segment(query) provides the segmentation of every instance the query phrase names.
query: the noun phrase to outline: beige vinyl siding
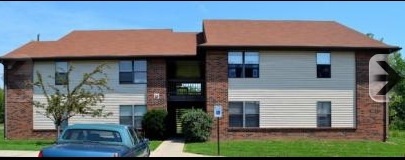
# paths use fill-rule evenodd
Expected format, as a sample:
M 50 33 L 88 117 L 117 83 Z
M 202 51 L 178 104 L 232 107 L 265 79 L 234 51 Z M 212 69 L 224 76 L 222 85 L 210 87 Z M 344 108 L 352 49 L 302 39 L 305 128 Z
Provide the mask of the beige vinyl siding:
M 119 84 L 119 60 L 101 61 L 97 61 L 69 61 L 69 65 L 73 65 L 75 68 L 72 73 L 70 78 L 70 82 L 72 85 L 77 84 L 82 77 L 83 73 L 88 73 L 92 71 L 97 65 L 103 63 L 107 63 L 108 67 L 105 71 L 107 75 L 108 81 L 108 86 L 110 86 L 112 90 L 105 92 L 105 98 L 104 102 L 95 107 L 105 106 L 104 112 L 111 112 L 114 114 L 106 118 L 102 117 L 98 117 L 84 116 L 78 115 L 73 117 L 69 120 L 69 124 L 82 123 L 119 123 L 119 105 L 146 105 L 146 84 Z M 48 75 L 54 76 L 55 70 L 54 61 L 43 61 L 39 62 L 34 62 L 34 72 L 37 70 L 41 72 L 43 76 L 45 83 L 54 84 L 54 79 L 49 78 Z M 54 129 L 53 122 L 46 117 L 42 115 L 37 113 L 38 108 L 34 108 L 33 115 L 33 129 Z M 46 100 L 42 93 L 42 90 L 34 86 L 34 92 L 33 99 L 42 102 L 46 102 Z M 34 75 L 34 80 L 38 79 L 36 75 Z M 62 91 L 65 89 L 60 87 Z
M 317 101 L 330 101 L 332 114 L 331 118 L 332 122 L 332 127 L 355 127 L 355 107 L 354 103 L 355 97 L 355 58 L 353 52 L 331 52 L 331 78 L 317 78 L 316 73 L 316 52 L 280 52 L 268 51 L 266 52 L 260 52 L 260 78 L 229 78 L 229 101 L 260 101 L 260 128 L 314 128 L 317 126 L 316 117 L 316 109 Z

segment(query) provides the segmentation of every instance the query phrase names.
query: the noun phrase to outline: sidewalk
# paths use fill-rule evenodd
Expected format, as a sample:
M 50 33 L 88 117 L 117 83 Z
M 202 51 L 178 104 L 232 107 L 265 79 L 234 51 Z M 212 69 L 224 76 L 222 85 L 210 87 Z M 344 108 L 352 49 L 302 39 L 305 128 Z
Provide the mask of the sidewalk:
M 39 152 L 40 151 L 23 151 L 7 150 L 0 150 L 0 157 L 37 157 Z
M 174 138 L 163 141 L 153 152 L 152 151 L 150 157 L 207 157 L 204 155 L 195 154 L 183 152 L 184 144 L 184 139 Z

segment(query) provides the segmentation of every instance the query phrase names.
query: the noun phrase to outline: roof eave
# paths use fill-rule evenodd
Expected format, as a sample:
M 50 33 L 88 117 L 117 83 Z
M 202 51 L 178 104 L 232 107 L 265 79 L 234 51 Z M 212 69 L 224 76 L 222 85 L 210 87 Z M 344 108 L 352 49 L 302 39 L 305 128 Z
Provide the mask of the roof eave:
M 310 49 L 337 50 L 364 50 L 385 50 L 389 51 L 389 53 L 395 52 L 400 50 L 403 49 L 397 46 L 378 47 L 368 46 L 363 47 L 345 46 L 295 46 L 267 45 L 219 45 L 202 44 L 197 46 L 203 48 L 209 49 L 207 48 L 255 48 L 260 49 L 264 48 L 269 49 L 273 48 L 274 49 L 286 49 L 284 48 L 292 49 Z
M 198 54 L 194 53 L 180 53 L 178 54 L 152 54 L 146 55 L 148 54 L 140 55 L 114 55 L 108 56 L 104 55 L 86 56 L 59 56 L 39 57 L 0 57 L 0 60 L 4 61 L 5 60 L 24 60 L 28 59 L 39 60 L 39 59 L 43 60 L 62 59 L 118 59 L 123 58 L 121 59 L 128 58 L 144 58 L 163 57 L 184 57 L 195 56 Z

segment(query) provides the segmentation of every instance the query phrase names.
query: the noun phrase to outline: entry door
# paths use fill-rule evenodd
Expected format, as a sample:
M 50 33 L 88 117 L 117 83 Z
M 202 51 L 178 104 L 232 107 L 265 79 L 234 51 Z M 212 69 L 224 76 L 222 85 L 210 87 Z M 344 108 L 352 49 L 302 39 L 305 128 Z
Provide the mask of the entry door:
M 188 110 L 185 108 L 176 108 L 175 110 L 176 118 L 175 116 L 176 128 L 176 134 L 182 134 L 181 118 L 181 116 Z

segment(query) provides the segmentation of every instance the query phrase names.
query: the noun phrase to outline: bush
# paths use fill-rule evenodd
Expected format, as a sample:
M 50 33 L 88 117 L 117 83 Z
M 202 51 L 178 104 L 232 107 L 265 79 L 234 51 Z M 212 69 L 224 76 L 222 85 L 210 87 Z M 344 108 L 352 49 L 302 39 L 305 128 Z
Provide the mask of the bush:
M 201 109 L 190 109 L 185 112 L 181 117 L 182 127 L 182 133 L 184 134 L 186 141 L 191 142 L 201 142 L 206 141 L 208 140 L 211 133 L 211 132 L 213 121 L 212 117 Z
M 396 119 L 393 119 L 395 120 L 391 121 L 390 125 L 390 129 L 395 130 L 405 130 L 405 121 Z
M 144 116 L 142 122 L 142 127 L 145 133 L 145 137 L 146 137 L 152 140 L 162 140 L 166 138 L 167 134 L 167 114 L 168 114 L 166 110 L 158 109 L 156 110 L 152 110 L 147 112 Z

